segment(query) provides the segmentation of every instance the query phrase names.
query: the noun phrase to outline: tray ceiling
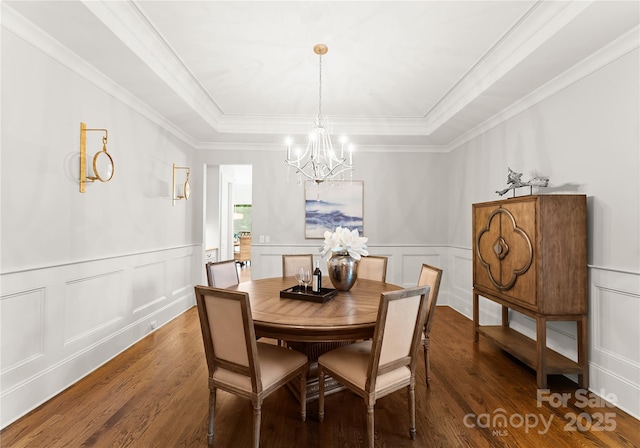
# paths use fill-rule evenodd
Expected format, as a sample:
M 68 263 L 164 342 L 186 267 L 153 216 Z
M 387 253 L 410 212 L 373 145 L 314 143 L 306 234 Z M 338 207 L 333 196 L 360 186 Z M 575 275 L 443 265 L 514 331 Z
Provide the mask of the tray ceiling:
M 330 49 L 322 61 L 322 112 L 328 119 L 333 133 L 348 133 L 358 146 L 385 147 L 446 148 L 501 111 L 542 86 L 598 50 L 639 25 L 639 3 L 635 1 L 504 1 L 255 1 L 6 1 L 2 2 L 145 104 L 194 146 L 217 148 L 245 144 L 280 144 L 287 134 L 305 134 L 318 112 L 319 57 L 312 52 L 315 43 L 325 43 Z

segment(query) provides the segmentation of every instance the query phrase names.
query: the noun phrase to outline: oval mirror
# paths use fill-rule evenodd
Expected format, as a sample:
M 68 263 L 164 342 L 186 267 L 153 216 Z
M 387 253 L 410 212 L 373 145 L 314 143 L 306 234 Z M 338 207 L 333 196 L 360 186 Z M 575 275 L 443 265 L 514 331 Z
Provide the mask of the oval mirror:
M 191 190 L 190 184 L 188 178 L 185 182 L 183 189 L 185 199 L 187 200 L 190 198 Z
M 112 159 L 110 155 L 105 151 L 100 151 L 95 154 L 93 161 L 93 168 L 95 176 L 102 182 L 106 182 L 110 181 L 113 176 L 114 172 L 114 164 Z

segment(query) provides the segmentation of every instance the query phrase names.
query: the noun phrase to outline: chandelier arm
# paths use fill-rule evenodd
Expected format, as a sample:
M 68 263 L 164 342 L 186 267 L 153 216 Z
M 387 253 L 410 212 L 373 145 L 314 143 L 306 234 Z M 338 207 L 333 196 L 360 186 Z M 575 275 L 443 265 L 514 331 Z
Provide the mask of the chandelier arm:
M 328 173 L 327 177 L 334 176 L 346 171 L 352 170 L 353 168 L 349 166 L 344 165 L 344 163 L 340 163 L 342 164 L 337 165 Z M 340 170 L 336 171 L 338 168 L 342 168 Z
M 285 160 L 285 163 L 290 166 L 296 170 L 296 174 L 300 174 L 311 180 L 318 182 L 324 181 L 328 178 L 342 173 L 348 171 L 353 170 L 353 167 L 349 165 L 345 165 L 345 160 L 343 159 L 340 163 L 333 168 L 330 172 L 323 176 L 319 176 L 314 171 L 313 175 L 306 172 L 302 169 L 309 164 L 309 161 L 299 168 L 295 163 L 291 163 Z
M 288 166 L 289 166 L 293 167 L 296 171 L 296 174 L 300 174 L 311 180 L 314 180 L 314 177 L 292 163 L 286 162 Z
M 301 161 L 305 159 L 308 155 L 310 149 L 308 144 L 307 147 L 303 153 L 301 154 L 297 158 L 293 159 L 286 158 L 285 161 L 289 164 L 295 164 L 299 161 Z

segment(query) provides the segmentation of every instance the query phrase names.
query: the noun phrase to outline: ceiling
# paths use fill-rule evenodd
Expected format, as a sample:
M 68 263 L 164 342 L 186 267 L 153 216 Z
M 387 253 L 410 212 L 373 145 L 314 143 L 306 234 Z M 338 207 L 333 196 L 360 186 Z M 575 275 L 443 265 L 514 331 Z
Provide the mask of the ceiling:
M 639 24 L 639 2 L 635 1 L 388 1 L 85 1 L 2 1 L 150 108 L 175 133 L 198 148 L 232 148 L 244 145 L 281 145 L 287 135 L 304 136 L 319 112 L 319 58 L 313 51 L 314 44 L 325 43 L 330 50 L 322 59 L 322 111 L 334 134 L 347 133 L 356 146 L 434 149 L 450 147 L 499 112 L 512 105 Z

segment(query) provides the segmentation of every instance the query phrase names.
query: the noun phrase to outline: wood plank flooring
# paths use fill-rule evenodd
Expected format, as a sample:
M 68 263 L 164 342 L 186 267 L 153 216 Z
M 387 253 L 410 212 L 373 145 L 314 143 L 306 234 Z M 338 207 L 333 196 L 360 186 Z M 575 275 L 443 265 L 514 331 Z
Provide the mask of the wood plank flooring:
M 472 322 L 448 307 L 437 307 L 431 339 L 431 388 L 426 390 L 422 355 L 420 355 L 416 392 L 417 408 L 417 440 L 409 440 L 406 393 L 401 391 L 379 400 L 375 409 L 377 447 L 403 448 L 410 447 L 640 447 L 640 422 L 615 407 L 597 406 L 579 407 L 586 402 L 576 394 L 576 384 L 560 376 L 550 377 L 551 394 L 568 393 L 567 406 L 558 405 L 555 394 L 538 406 L 535 373 L 484 339 L 476 346 L 472 341 Z M 3 448 L 112 447 L 206 447 L 208 388 L 206 366 L 196 309 L 192 308 L 87 377 L 0 432 L 0 444 Z M 310 403 L 308 421 L 300 422 L 295 397 L 285 387 L 265 400 L 262 415 L 261 447 L 265 448 L 302 447 L 365 447 L 367 442 L 364 404 L 360 398 L 346 391 L 327 396 L 325 422 L 317 421 L 317 403 Z M 218 397 L 214 447 L 235 448 L 250 446 L 252 410 L 249 402 L 220 391 Z

